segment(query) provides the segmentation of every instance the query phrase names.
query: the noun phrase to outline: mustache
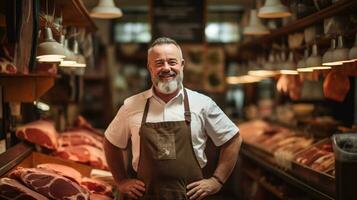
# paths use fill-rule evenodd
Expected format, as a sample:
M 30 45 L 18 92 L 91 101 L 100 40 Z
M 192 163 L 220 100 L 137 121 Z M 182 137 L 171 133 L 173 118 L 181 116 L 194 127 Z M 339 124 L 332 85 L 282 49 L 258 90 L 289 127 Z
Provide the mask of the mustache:
M 158 76 L 166 76 L 167 75 L 171 76 L 175 76 L 178 74 L 174 71 L 165 72 L 161 71 L 162 72 L 159 72 Z

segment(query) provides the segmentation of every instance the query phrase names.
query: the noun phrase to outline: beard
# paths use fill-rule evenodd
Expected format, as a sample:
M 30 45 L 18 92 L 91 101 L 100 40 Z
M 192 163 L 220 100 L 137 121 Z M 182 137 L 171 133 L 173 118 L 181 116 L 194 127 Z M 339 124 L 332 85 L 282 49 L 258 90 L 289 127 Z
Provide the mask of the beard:
M 173 79 L 168 81 L 164 80 L 162 80 L 161 81 L 160 76 L 165 73 L 159 73 L 158 78 L 155 79 L 154 82 L 155 85 L 157 90 L 161 93 L 166 94 L 171 94 L 175 92 L 179 87 L 181 90 L 183 78 L 183 72 L 182 69 L 178 75 L 174 72 L 170 72 L 170 74 L 177 76 Z

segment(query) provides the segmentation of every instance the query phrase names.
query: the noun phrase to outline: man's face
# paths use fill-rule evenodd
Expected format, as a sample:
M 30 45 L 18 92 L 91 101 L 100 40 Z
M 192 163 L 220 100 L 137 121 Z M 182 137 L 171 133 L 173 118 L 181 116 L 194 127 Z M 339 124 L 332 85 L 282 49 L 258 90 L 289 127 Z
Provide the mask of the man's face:
M 184 62 L 181 52 L 179 48 L 172 44 L 164 44 L 155 46 L 149 51 L 148 56 L 148 68 L 150 72 L 152 81 L 155 88 L 160 92 L 164 94 L 170 94 L 175 92 L 181 85 L 183 77 L 183 67 Z

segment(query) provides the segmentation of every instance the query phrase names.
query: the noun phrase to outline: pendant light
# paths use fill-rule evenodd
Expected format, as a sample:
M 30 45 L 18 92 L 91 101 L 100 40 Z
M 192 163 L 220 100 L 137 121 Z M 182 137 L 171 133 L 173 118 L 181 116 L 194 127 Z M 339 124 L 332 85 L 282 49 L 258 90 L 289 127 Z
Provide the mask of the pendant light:
M 118 18 L 122 16 L 123 14 L 120 8 L 116 7 L 113 0 L 99 0 L 99 1 L 98 5 L 94 8 L 92 10 L 90 15 L 94 18 L 105 19 L 109 19 Z
M 36 58 L 37 58 L 39 62 L 61 62 L 65 56 L 64 54 L 64 50 L 63 46 L 54 39 L 52 34 L 52 30 L 48 27 L 46 27 L 45 30 L 45 38 L 44 42 L 40 43 L 37 48 L 37 54 Z
M 259 18 L 257 16 L 257 11 L 256 9 L 252 9 L 251 11 L 250 9 L 250 15 L 249 24 L 248 26 L 244 28 L 243 34 L 248 35 L 262 35 L 269 34 L 269 29 L 263 25 Z
M 317 44 L 315 42 L 312 47 L 312 54 L 307 58 L 306 63 L 307 67 L 310 68 L 314 70 L 320 70 L 329 69 L 332 67 L 328 66 L 323 66 L 322 63 L 322 59 L 318 52 Z
M 330 47 L 324 54 L 322 58 L 322 65 L 325 66 L 337 65 L 341 65 L 343 63 L 334 62 L 333 57 L 333 53 L 336 47 L 336 43 L 335 39 L 331 39 L 331 43 Z
M 304 57 L 300 60 L 298 61 L 297 66 L 297 71 L 300 72 L 311 72 L 314 70 L 311 68 L 307 67 L 306 62 L 306 61 L 309 56 L 308 53 L 309 55 L 309 50 L 307 47 L 304 51 Z
M 281 75 L 282 74 L 291 75 L 298 75 L 298 71 L 296 69 L 296 63 L 294 61 L 294 56 L 292 51 L 289 52 L 288 60 L 285 62 L 283 62 L 283 69 L 280 70 Z M 284 54 L 285 56 L 285 53 Z
M 344 48 L 343 39 L 342 35 L 339 35 L 338 38 L 337 48 L 333 51 L 332 58 L 333 58 L 333 62 L 330 63 L 330 65 L 342 65 L 344 61 L 345 62 L 349 60 L 348 56 L 349 52 L 349 49 L 345 47 Z
M 61 35 L 61 41 L 64 47 L 65 51 L 65 56 L 66 56 L 61 62 L 59 66 L 62 67 L 67 67 L 65 66 L 70 67 L 72 65 L 76 64 L 76 59 L 74 53 L 68 49 L 68 39 L 65 39 L 64 35 Z
M 357 61 L 357 34 L 356 32 L 354 46 L 349 50 L 348 59 L 350 59 L 346 62 L 353 62 Z
M 292 15 L 292 14 L 287 7 L 280 2 L 280 0 L 266 0 L 264 6 L 259 9 L 258 17 L 263 18 L 279 18 L 288 17 Z

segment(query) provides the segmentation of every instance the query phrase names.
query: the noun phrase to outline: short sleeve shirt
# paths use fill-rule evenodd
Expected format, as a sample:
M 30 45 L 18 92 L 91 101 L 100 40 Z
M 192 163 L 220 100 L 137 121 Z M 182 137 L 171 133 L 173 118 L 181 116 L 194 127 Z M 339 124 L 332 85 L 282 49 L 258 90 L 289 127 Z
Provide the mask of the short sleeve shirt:
M 146 122 L 184 121 L 184 93 L 182 89 L 173 99 L 166 103 L 156 96 L 152 88 L 148 90 L 133 96 L 126 99 L 114 118 L 108 127 L 105 132 L 105 137 L 114 145 L 122 149 L 126 148 L 129 140 L 131 140 L 133 157 L 132 162 L 133 168 L 136 172 L 138 166 L 140 147 L 140 139 L 139 132 L 141 125 L 144 110 L 147 99 L 150 101 L 150 105 Z M 202 169 L 208 161 L 204 152 L 206 145 L 207 137 L 210 137 L 216 146 L 220 146 L 229 140 L 240 131 L 238 128 L 216 104 L 210 97 L 204 95 L 186 88 L 188 97 L 191 115 L 191 133 L 193 150 Z

